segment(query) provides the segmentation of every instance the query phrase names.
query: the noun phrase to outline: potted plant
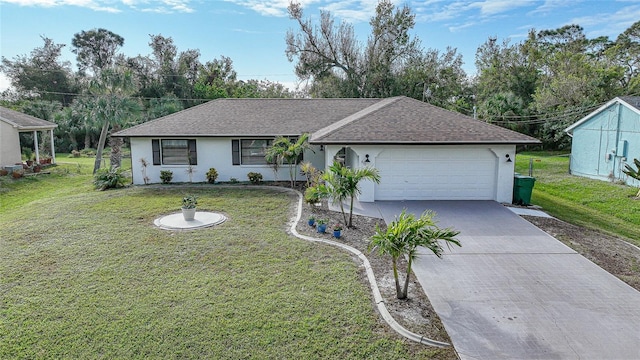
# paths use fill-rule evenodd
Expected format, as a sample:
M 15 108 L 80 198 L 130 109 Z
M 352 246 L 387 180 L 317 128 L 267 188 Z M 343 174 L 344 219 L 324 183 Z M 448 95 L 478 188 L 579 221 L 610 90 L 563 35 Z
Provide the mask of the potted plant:
M 317 219 L 317 232 L 320 233 L 325 233 L 327 225 L 327 220 L 323 219 Z
M 194 220 L 196 211 L 197 199 L 197 197 L 193 195 L 188 195 L 182 198 L 182 210 L 183 216 L 185 221 L 190 221 Z
M 314 216 L 310 216 L 308 220 L 308 225 L 310 226 L 314 226 L 315 222 L 315 218 Z
M 336 238 L 340 238 L 341 236 L 341 232 L 343 228 L 340 224 L 335 224 L 333 228 L 333 236 Z

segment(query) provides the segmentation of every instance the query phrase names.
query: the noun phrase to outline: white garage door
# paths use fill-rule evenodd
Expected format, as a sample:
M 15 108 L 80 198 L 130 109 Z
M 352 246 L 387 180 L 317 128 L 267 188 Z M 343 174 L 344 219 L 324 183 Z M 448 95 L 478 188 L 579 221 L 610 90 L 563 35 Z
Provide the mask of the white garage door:
M 376 185 L 375 200 L 494 200 L 496 196 L 497 159 L 489 149 L 475 147 L 470 149 L 460 148 L 416 148 L 386 149 L 378 155 L 375 161 L 376 167 L 380 171 L 381 179 L 380 184 Z

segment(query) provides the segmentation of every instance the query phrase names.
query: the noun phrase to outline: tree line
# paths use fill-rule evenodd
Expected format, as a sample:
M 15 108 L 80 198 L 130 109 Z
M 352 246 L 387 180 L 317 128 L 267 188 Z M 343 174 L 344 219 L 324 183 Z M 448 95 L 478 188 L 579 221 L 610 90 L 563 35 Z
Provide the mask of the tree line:
M 8 59 L 3 57 L 0 69 L 11 81 L 14 91 L 1 94 L 5 105 L 58 124 L 56 146 L 63 151 L 102 147 L 111 131 L 169 114 L 213 99 L 227 97 L 351 97 L 385 97 L 405 95 L 542 139 L 544 148 L 565 149 L 570 142 L 563 129 L 615 96 L 640 94 L 640 21 L 636 22 L 613 40 L 606 37 L 588 38 L 579 24 L 548 30 L 530 30 L 526 39 L 517 43 L 492 37 L 478 47 L 475 58 L 477 73 L 470 76 L 463 69 L 463 59 L 456 49 L 450 47 L 442 51 L 424 47 L 413 31 L 416 16 L 407 5 L 397 6 L 387 0 L 382 0 L 377 5 L 375 15 L 369 20 L 370 32 L 366 40 L 357 39 L 352 24 L 337 21 L 329 11 L 321 11 L 318 21 L 305 18 L 301 4 L 291 3 L 288 9 L 294 28 L 288 31 L 284 40 L 288 59 L 295 64 L 295 73 L 305 86 L 294 91 L 269 80 L 239 81 L 231 59 L 224 56 L 203 62 L 197 49 L 179 51 L 170 36 L 150 35 L 148 55 L 129 57 L 119 53 L 125 39 L 107 29 L 94 29 L 76 33 L 71 42 L 71 50 L 76 56 L 77 70 L 60 58 L 63 45 L 43 36 L 44 44 L 28 54 Z
M 100 167 L 101 153 L 107 141 L 110 132 L 176 112 L 212 99 L 221 98 L 292 97 L 293 93 L 281 84 L 265 80 L 239 81 L 231 59 L 225 56 L 204 62 L 200 59 L 200 51 L 192 49 L 179 51 L 172 38 L 159 35 L 150 35 L 150 55 L 127 57 L 120 52 L 125 40 L 122 36 L 105 29 L 93 29 L 74 34 L 71 43 L 71 50 L 76 56 L 77 69 L 73 70 L 70 62 L 62 60 L 62 50 L 66 45 L 57 43 L 46 37 L 42 37 L 43 45 L 32 50 L 29 55 L 16 56 L 12 59 L 2 58 L 0 69 L 11 81 L 13 89 L 5 91 L 2 95 L 3 105 L 58 124 L 56 131 L 56 148 L 66 152 L 92 148 L 98 151 L 96 167 Z M 110 138 L 112 166 L 119 166 L 121 139 Z M 24 144 L 31 144 L 30 139 L 24 139 Z

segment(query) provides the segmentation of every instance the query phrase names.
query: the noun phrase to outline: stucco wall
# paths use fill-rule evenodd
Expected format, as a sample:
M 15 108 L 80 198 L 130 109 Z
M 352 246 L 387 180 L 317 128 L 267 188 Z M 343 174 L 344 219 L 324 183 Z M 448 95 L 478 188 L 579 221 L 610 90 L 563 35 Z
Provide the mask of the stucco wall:
M 632 186 L 640 186 L 639 182 L 626 176 L 622 171 L 625 164 L 632 164 L 634 158 L 640 158 L 640 114 L 620 104 L 614 103 L 574 129 L 573 134 L 570 169 L 572 174 L 607 181 L 621 180 Z M 621 148 L 621 141 L 626 141 L 626 149 Z
M 217 181 L 230 181 L 232 177 L 240 181 L 248 181 L 247 174 L 251 172 L 261 173 L 265 181 L 271 181 L 276 180 L 285 181 L 289 180 L 289 167 L 285 165 L 279 169 L 276 179 L 273 169 L 266 165 L 232 165 L 232 149 L 231 140 L 236 138 L 228 138 L 196 138 L 197 156 L 198 165 L 194 166 L 195 171 L 192 177 L 192 182 L 206 182 L 206 173 L 211 168 L 215 168 L 219 174 Z M 131 138 L 132 171 L 134 184 L 144 184 L 142 169 L 140 158 L 147 160 L 146 176 L 150 179 L 150 183 L 160 183 L 160 171 L 169 170 L 173 172 L 173 182 L 189 182 L 188 165 L 153 165 L 152 140 L 158 138 Z M 318 147 L 313 147 L 313 151 L 307 151 L 304 156 L 304 161 L 311 161 L 318 169 L 323 169 L 325 164 L 321 161 L 325 158 Z M 300 175 L 299 170 L 295 169 L 298 180 L 305 180 L 304 176 Z
M 3 121 L 0 121 L 0 166 L 12 165 L 21 161 L 21 153 L 18 130 L 11 125 Z
M 491 153 L 495 161 L 495 185 L 494 200 L 500 202 L 511 203 L 513 194 L 513 184 L 515 153 L 515 145 L 458 145 L 455 149 L 462 149 L 472 154 L 479 151 L 487 151 Z M 367 166 L 376 167 L 376 159 L 380 153 L 388 149 L 401 150 L 403 147 L 396 145 L 355 145 L 350 147 L 354 155 L 350 164 L 353 168 L 357 168 Z M 375 184 L 370 181 L 363 181 L 360 185 L 361 193 L 358 199 L 364 202 L 371 202 L 375 200 Z M 411 149 L 420 149 L 425 152 L 425 156 L 429 156 L 429 152 L 433 150 L 444 151 L 452 146 L 418 145 L 404 147 Z M 332 145 L 325 148 L 326 163 L 330 164 L 334 156 L 343 146 Z M 449 170 L 444 166 L 441 171 L 445 173 Z M 512 161 L 508 162 L 506 156 L 508 153 Z M 369 163 L 366 162 L 366 155 L 369 155 Z M 467 176 L 474 176 L 472 172 Z M 411 171 L 411 169 L 405 169 L 405 171 Z

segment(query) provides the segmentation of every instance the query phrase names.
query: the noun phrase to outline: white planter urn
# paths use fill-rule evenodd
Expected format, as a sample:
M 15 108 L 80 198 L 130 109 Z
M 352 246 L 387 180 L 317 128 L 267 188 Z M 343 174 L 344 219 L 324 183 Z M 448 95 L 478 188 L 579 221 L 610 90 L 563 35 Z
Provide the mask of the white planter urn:
M 185 221 L 193 221 L 195 217 L 196 209 L 197 208 L 182 208 L 182 213 Z

